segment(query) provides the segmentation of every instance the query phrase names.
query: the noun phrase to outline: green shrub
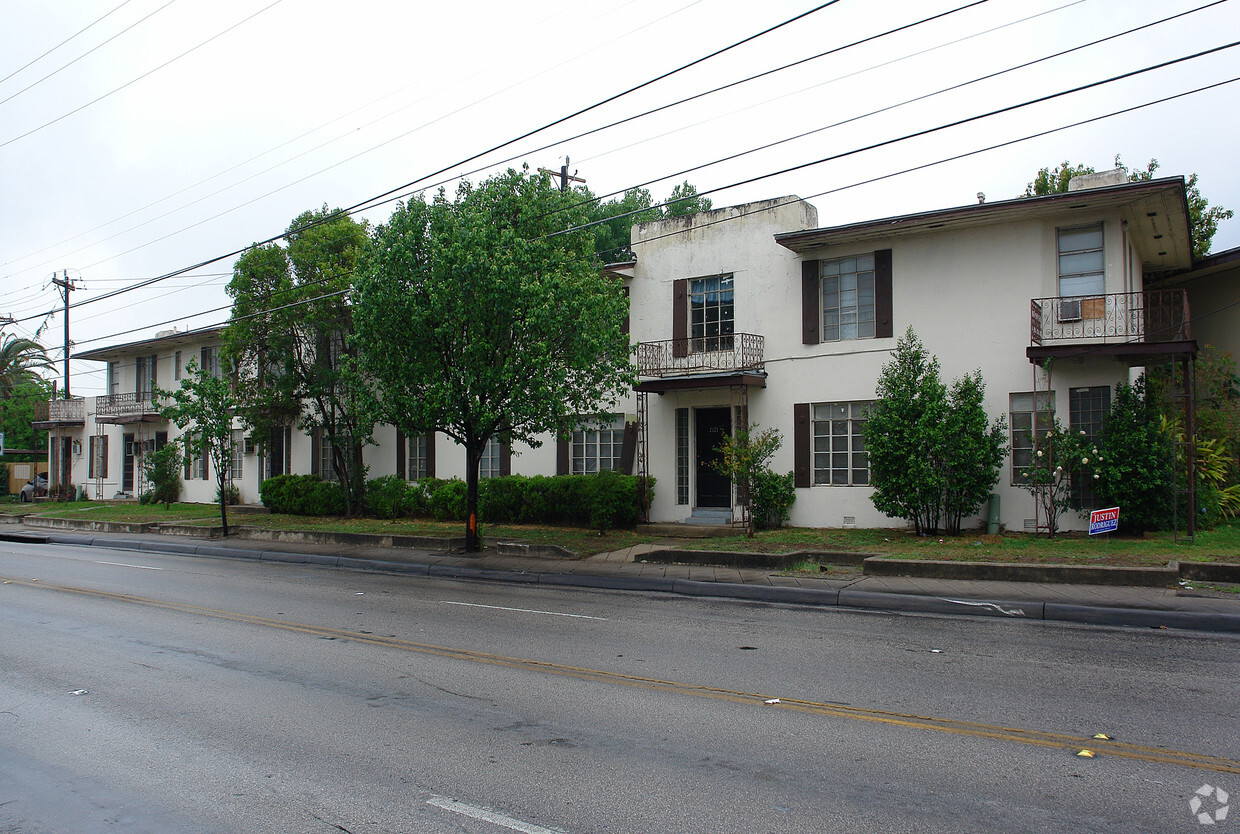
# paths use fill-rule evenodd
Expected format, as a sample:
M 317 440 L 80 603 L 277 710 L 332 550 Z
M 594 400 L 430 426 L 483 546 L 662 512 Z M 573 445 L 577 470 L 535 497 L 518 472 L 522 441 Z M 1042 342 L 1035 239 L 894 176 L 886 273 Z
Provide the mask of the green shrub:
M 464 482 L 457 479 L 451 479 L 431 484 L 432 489 L 429 500 L 430 509 L 435 519 L 443 521 L 466 521 L 467 509 L 467 486 Z
M 324 481 L 316 475 L 280 475 L 266 480 L 260 486 L 260 497 L 264 505 L 276 513 L 311 516 L 330 516 L 343 515 L 345 508 L 344 495 L 338 483 Z
M 796 497 L 793 472 L 782 475 L 765 469 L 754 476 L 753 491 L 751 498 L 751 511 L 755 526 L 759 529 L 779 529 L 788 520 L 791 507 Z
M 419 504 L 425 505 L 418 500 L 422 494 L 417 484 L 411 484 L 397 475 L 390 475 L 366 481 L 366 500 L 367 514 L 380 519 L 407 518 L 419 514 Z
M 592 476 L 585 476 L 580 479 L 588 484 L 588 525 L 603 534 L 609 529 L 620 526 L 630 526 L 636 521 L 638 513 L 637 496 L 637 479 L 631 476 L 624 476 L 617 472 L 605 471 Z
M 227 486 L 226 495 L 226 504 L 230 506 L 240 504 L 240 494 L 239 487 L 233 483 Z M 217 488 L 215 493 L 214 502 L 217 505 L 221 503 L 221 494 L 219 489 Z
M 5 496 L 9 494 L 9 470 L 7 464 L 0 462 L 0 496 Z
M 1145 396 L 1144 378 L 1140 378 L 1133 386 L 1118 384 L 1098 445 L 1100 457 L 1095 461 L 1096 489 L 1102 507 L 1117 506 L 1121 508 L 1120 529 L 1126 532 L 1139 533 L 1149 530 L 1167 529 L 1170 525 L 1173 490 L 1171 471 L 1172 451 L 1171 438 L 1163 434 L 1159 415 Z
M 489 523 L 521 523 L 531 520 L 526 499 L 528 478 L 521 476 L 504 476 L 504 477 L 482 479 L 479 484 L 479 518 Z
M 150 504 L 161 503 L 168 507 L 179 499 L 182 489 L 181 475 L 183 460 L 181 448 L 175 440 L 167 443 L 160 449 L 144 457 L 142 463 L 145 476 L 149 484 Z M 145 495 L 139 497 L 140 502 Z
M 139 494 L 138 503 L 141 505 L 153 505 L 157 503 L 154 490 L 149 489 Z

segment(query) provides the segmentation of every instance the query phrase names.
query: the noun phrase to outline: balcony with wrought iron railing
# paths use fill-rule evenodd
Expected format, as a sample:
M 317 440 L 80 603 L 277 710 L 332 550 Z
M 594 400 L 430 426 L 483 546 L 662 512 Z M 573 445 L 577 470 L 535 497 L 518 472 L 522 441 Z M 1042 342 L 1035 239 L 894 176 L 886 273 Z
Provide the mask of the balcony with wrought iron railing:
M 81 398 L 69 398 L 35 403 L 32 424 L 37 428 L 67 427 L 84 425 L 85 419 L 85 401 Z
M 1047 349 L 1062 345 L 1119 345 L 1147 346 L 1171 343 L 1185 343 L 1191 340 L 1187 292 L 1182 289 L 1084 296 L 1041 298 L 1031 300 L 1031 345 Z
M 723 336 L 694 337 L 637 343 L 635 357 L 639 377 L 647 379 L 687 378 L 697 376 L 725 377 L 732 376 L 756 377 L 764 375 L 764 337 L 756 334 L 739 333 Z
M 135 393 L 134 392 L 100 396 L 95 398 L 95 421 L 102 423 L 121 423 L 154 422 L 163 420 L 159 412 L 167 403 L 158 399 L 150 392 Z

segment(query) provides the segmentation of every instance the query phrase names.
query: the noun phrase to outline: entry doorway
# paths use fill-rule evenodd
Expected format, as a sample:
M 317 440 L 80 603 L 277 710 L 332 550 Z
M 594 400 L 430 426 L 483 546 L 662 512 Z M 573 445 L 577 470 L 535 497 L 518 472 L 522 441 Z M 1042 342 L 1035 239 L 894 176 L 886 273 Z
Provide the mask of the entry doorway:
M 695 443 L 697 463 L 696 470 L 696 507 L 730 508 L 732 503 L 732 486 L 730 478 L 720 473 L 713 467 L 723 457 L 718 447 L 725 436 L 730 436 L 731 416 L 729 407 L 695 409 Z

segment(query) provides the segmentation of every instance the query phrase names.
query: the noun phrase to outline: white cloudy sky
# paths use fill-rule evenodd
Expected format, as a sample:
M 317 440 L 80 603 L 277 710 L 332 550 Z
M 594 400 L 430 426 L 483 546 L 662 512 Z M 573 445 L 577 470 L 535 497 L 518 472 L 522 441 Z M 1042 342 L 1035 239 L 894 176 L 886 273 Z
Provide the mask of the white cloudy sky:
M 841 0 L 777 31 L 462 167 L 461 161 L 815 7 L 813 0 L 627 0 L 434 3 L 390 0 L 55 0 L 5 0 L 0 49 L 0 314 L 19 319 L 7 330 L 60 342 L 63 324 L 52 274 L 66 269 L 79 283 L 75 303 L 229 253 L 280 232 L 300 212 L 323 205 L 350 206 L 410 182 L 426 188 L 479 168 L 478 179 L 510 158 L 557 169 L 565 154 L 596 194 L 617 191 L 838 121 L 855 121 L 686 175 L 720 206 L 794 193 L 812 200 L 824 226 L 974 202 L 980 190 L 992 200 L 1017 196 L 1039 167 L 1069 158 L 1103 169 L 1118 152 L 1130 166 L 1158 157 L 1163 175 L 1197 173 L 1211 203 L 1240 209 L 1235 138 L 1240 82 L 870 184 L 867 180 L 1240 76 L 1237 48 L 961 126 L 736 187 L 728 185 L 1230 43 L 1240 31 L 1240 8 L 1228 1 L 1122 38 L 865 118 L 856 117 L 1203 5 L 1204 0 L 990 0 L 782 72 L 575 140 L 575 134 L 968 4 L 969 0 Z M 159 329 L 219 323 L 232 256 L 180 276 L 71 310 L 72 334 L 79 350 L 138 339 Z M 74 393 L 100 393 L 103 381 L 96 362 L 74 365 Z M 1240 246 L 1240 218 L 1223 224 L 1214 251 Z M 658 197 L 684 175 L 649 186 Z M 364 214 L 382 222 L 391 205 Z

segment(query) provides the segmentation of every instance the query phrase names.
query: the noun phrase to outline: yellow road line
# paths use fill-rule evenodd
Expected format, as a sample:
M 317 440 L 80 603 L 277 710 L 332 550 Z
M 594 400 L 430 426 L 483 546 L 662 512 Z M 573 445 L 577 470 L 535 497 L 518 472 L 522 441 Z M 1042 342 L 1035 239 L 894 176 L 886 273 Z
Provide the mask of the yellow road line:
M 141 596 L 4 577 L 4 583 L 168 610 L 321 637 L 330 637 L 371 645 L 520 670 L 553 674 L 585 681 L 628 686 L 739 703 L 760 705 L 765 709 L 779 709 L 962 736 L 1073 751 L 1088 749 L 1116 757 L 1240 775 L 1240 761 L 1202 754 L 1095 738 L 835 704 L 779 697 L 779 703 L 764 705 L 771 695 L 659 679 L 423 643 L 353 631 L 273 619 L 237 612 L 153 599 Z

